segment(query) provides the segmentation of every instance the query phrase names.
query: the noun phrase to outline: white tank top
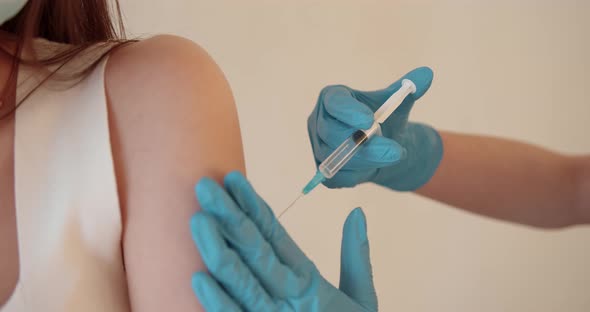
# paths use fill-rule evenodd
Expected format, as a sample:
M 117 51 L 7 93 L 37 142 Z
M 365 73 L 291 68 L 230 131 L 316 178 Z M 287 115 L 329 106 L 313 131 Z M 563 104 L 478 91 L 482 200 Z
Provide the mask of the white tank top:
M 130 311 L 121 248 L 122 225 L 110 142 L 104 79 L 105 58 L 87 78 L 75 86 L 66 89 L 63 84 L 53 79 L 31 94 L 16 112 L 15 145 L 15 187 L 18 240 L 20 259 L 20 277 L 14 293 L 0 312 L 83 312 L 104 311 L 119 312 Z M 21 98 L 44 76 L 30 70 L 20 70 L 16 98 Z M 37 44 L 53 45 L 45 41 Z

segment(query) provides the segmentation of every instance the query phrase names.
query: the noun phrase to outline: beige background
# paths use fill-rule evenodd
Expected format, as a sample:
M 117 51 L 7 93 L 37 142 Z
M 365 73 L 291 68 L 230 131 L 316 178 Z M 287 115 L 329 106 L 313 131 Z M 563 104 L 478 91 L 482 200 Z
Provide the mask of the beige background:
M 368 89 L 383 87 L 414 67 L 428 65 L 435 70 L 435 81 L 431 90 L 415 109 L 412 119 L 429 123 L 441 129 L 512 137 L 569 153 L 590 153 L 590 77 L 590 3 L 586 1 L 436 1 L 358 1 L 182 0 L 169 1 L 121 0 L 129 28 L 134 35 L 172 33 L 188 37 L 205 47 L 224 70 L 233 88 L 240 114 L 249 176 L 274 209 L 279 212 L 287 205 L 314 171 L 305 120 L 315 104 L 317 94 L 324 85 L 338 83 Z M 590 228 L 546 232 L 480 218 L 410 194 L 392 193 L 369 185 L 350 190 L 319 190 L 301 201 L 284 219 L 284 224 L 329 280 L 338 282 L 340 233 L 346 214 L 355 206 L 362 206 L 367 213 L 376 281 L 382 311 L 536 311 L 590 311 Z

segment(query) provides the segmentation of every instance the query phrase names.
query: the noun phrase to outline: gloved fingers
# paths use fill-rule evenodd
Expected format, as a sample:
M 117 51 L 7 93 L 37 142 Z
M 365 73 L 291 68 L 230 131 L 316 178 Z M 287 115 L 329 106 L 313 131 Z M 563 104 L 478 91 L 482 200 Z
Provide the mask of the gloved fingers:
M 394 140 L 380 136 L 375 136 L 361 146 L 356 155 L 353 156 L 343 169 L 354 170 L 365 170 L 385 167 L 393 165 L 406 156 L 406 150 Z M 316 159 L 319 162 L 323 161 L 333 153 L 335 149 L 331 148 L 321 140 L 317 140 L 317 145 L 313 148 Z
M 357 208 L 349 214 L 344 225 L 343 231 L 341 251 L 341 259 L 340 290 L 345 293 L 352 299 L 370 311 L 377 311 L 377 297 L 373 281 L 372 268 L 370 258 L 369 241 L 367 235 L 366 219 L 361 208 Z
M 259 281 L 272 295 L 283 298 L 287 296 L 293 296 L 298 294 L 300 290 L 306 286 L 298 274 L 287 265 L 283 264 L 267 238 L 263 236 L 254 222 L 240 207 L 241 203 L 235 201 L 227 192 L 211 179 L 204 178 L 196 185 L 196 193 L 203 210 L 214 217 L 223 229 L 224 236 L 229 245 L 248 266 Z
M 193 275 L 192 282 L 192 287 L 194 292 L 202 305 L 207 312 L 239 312 L 243 310 L 238 305 L 219 285 L 211 276 L 204 272 L 198 272 Z
M 334 118 L 327 113 L 325 109 L 320 107 L 316 124 L 315 134 L 325 142 L 329 146 L 335 149 L 358 129 L 350 126 Z
M 407 79 L 411 80 L 416 86 L 416 92 L 409 95 L 395 112 L 397 114 L 403 114 L 408 115 L 415 101 L 421 98 L 428 90 L 432 84 L 433 76 L 433 71 L 427 67 L 421 67 L 413 70 L 408 73 L 401 79 L 392 84 L 388 87 L 384 89 L 376 91 L 363 91 L 353 90 L 354 96 L 362 102 L 369 103 L 374 103 L 378 106 L 382 105 L 391 95 L 400 89 L 402 80 Z
M 320 100 L 326 110 L 325 118 L 319 122 L 324 124 L 331 117 L 355 129 L 367 129 L 371 127 L 374 122 L 374 112 L 365 104 L 360 102 L 354 98 L 349 88 L 342 86 L 329 86 L 322 92 L 323 96 Z
M 238 254 L 228 246 L 224 238 L 221 227 L 214 218 L 205 212 L 200 212 L 195 214 L 191 220 L 191 228 L 192 236 L 198 247 L 204 262 L 209 271 L 235 301 L 246 307 L 258 307 L 257 311 L 261 311 L 273 304 L 272 299 L 256 278 L 248 266 L 242 260 Z M 199 289 L 201 293 L 206 292 L 202 289 Z
M 338 188 L 353 187 L 361 183 L 369 181 L 376 175 L 378 169 L 362 170 L 347 170 L 343 169 L 337 173 L 334 177 L 323 182 L 323 186 L 324 185 L 329 188 Z
M 285 264 L 291 268 L 300 276 L 306 277 L 305 272 L 310 270 L 315 266 L 292 239 L 277 219 L 271 209 L 261 197 L 256 192 L 252 186 L 242 174 L 236 171 L 227 175 L 224 180 L 224 184 L 235 201 L 238 202 L 239 206 L 255 224 L 260 232 L 273 248 L 278 258 Z
M 406 155 L 406 149 L 394 140 L 386 137 L 377 135 L 372 137 L 368 142 L 363 145 L 355 157 L 368 161 L 371 161 L 377 163 L 385 163 L 389 165 L 395 164 L 400 160 L 404 159 Z
M 357 129 L 349 126 L 329 116 L 320 110 L 316 127 L 316 134 L 318 138 L 313 138 L 314 132 L 309 132 L 312 139 L 312 144 L 316 144 L 317 149 L 314 149 L 317 158 L 321 161 L 328 157 L 331 153 L 354 133 Z M 370 141 L 365 144 L 357 154 L 358 158 L 374 164 L 377 168 L 389 165 L 398 161 L 404 156 L 404 150 L 396 141 L 384 137 L 374 136 Z

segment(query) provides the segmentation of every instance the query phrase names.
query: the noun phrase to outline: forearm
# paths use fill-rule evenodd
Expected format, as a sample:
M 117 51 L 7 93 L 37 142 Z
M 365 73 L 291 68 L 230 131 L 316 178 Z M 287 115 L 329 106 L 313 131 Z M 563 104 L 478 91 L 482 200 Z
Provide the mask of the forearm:
M 590 177 L 590 171 L 587 159 L 563 156 L 531 145 L 497 138 L 465 135 L 443 132 L 444 156 L 439 168 L 430 181 L 416 192 L 422 195 L 475 213 L 499 219 L 541 227 L 559 227 L 588 222 L 587 212 L 589 201 L 584 194 L 590 192 L 590 183 L 586 182 Z M 585 164 L 586 169 L 581 171 Z
M 585 156 L 576 158 L 576 168 L 577 176 L 578 194 L 577 199 L 579 216 L 583 223 L 590 224 L 590 155 Z

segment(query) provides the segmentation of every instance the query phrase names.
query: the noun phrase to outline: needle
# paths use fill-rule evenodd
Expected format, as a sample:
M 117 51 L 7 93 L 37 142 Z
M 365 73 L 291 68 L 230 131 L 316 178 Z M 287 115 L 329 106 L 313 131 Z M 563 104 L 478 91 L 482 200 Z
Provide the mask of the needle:
M 280 219 L 295 203 L 305 194 L 301 193 L 291 202 L 287 208 L 286 208 L 279 214 L 278 219 Z

